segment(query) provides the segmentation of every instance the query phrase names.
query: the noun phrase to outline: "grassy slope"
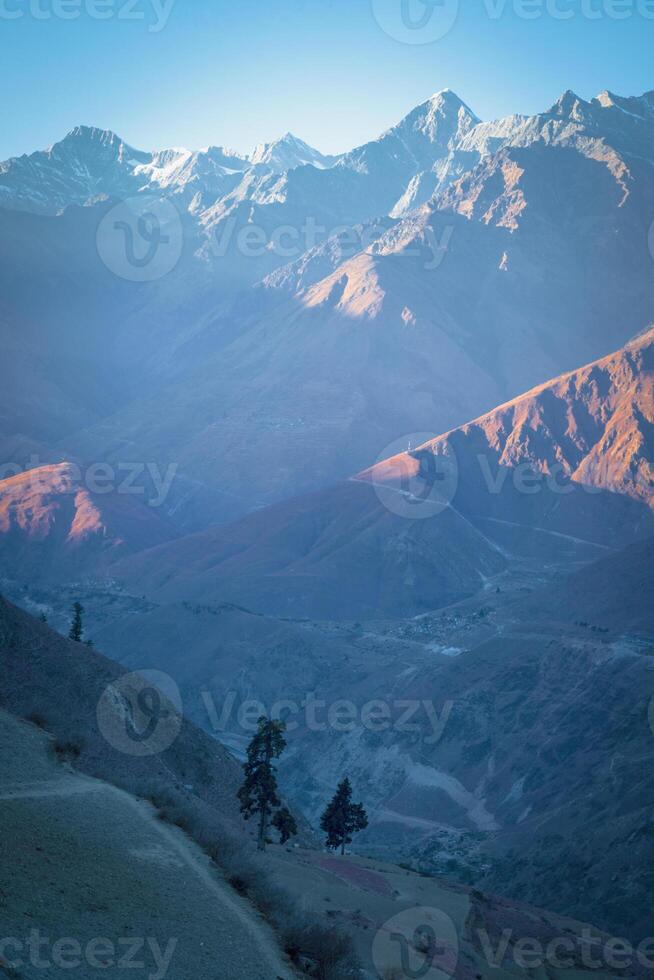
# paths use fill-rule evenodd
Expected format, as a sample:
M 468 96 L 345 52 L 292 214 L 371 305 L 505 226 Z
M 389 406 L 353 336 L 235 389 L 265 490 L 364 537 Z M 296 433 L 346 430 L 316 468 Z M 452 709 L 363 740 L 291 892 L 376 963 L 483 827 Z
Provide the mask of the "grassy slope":
M 268 980 L 272 977 L 292 978 L 293 970 L 280 953 L 273 935 L 247 902 L 243 900 L 218 876 L 206 855 L 180 831 L 157 819 L 155 809 L 109 784 L 75 773 L 58 764 L 47 734 L 3 712 L 0 716 L 0 801 L 0 836 L 10 843 L 0 871 L 0 893 L 3 897 L 3 934 L 25 941 L 32 927 L 52 941 L 71 936 L 84 947 L 95 937 L 107 937 L 122 954 L 127 950 L 123 941 L 138 937 L 156 940 L 160 951 L 174 950 L 167 975 L 170 980 L 214 980 L 217 974 L 237 980 Z M 18 976 L 29 978 L 40 975 L 24 952 Z M 156 973 L 152 945 L 141 951 L 151 975 Z M 126 975 L 116 964 L 102 973 L 111 980 Z M 51 976 L 67 976 L 66 968 L 49 969 Z M 52 959 L 52 948 L 43 950 L 44 959 Z

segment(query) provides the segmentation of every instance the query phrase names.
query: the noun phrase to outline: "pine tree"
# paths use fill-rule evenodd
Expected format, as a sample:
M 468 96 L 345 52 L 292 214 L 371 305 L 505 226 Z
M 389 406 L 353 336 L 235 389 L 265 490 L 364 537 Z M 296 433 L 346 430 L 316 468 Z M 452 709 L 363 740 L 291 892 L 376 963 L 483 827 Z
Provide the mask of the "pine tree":
M 297 831 L 294 819 L 286 808 L 281 808 L 281 801 L 278 795 L 276 775 L 272 760 L 280 757 L 286 746 L 286 741 L 284 737 L 285 725 L 282 721 L 261 717 L 258 722 L 258 730 L 251 741 L 247 751 L 247 760 L 243 767 L 245 778 L 244 783 L 238 793 L 242 812 L 246 820 L 258 814 L 259 819 L 258 850 L 265 850 L 268 826 L 274 811 L 278 810 L 273 819 L 273 824 L 279 831 L 284 843 Z
M 72 641 L 80 643 L 82 642 L 83 632 L 83 607 L 79 602 L 75 602 L 73 608 L 73 616 L 68 637 Z
M 348 778 L 344 778 L 339 785 L 336 794 L 325 810 L 321 818 L 321 828 L 327 835 L 326 846 L 330 849 L 341 849 L 341 854 L 345 854 L 345 845 L 351 843 L 353 834 L 365 829 L 368 825 L 367 815 L 362 804 L 352 803 L 352 788 Z

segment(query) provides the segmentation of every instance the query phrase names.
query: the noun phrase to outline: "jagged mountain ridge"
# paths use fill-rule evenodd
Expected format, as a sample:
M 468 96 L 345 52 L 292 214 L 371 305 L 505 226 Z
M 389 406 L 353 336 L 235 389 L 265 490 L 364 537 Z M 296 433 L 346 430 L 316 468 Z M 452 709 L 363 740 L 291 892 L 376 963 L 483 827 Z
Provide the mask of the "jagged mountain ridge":
M 368 465 L 392 440 L 417 432 L 443 432 L 554 376 L 613 351 L 653 320 L 654 294 L 647 216 L 654 212 L 650 95 L 620 105 L 617 96 L 588 103 L 568 94 L 542 115 L 482 124 L 453 93 L 439 93 L 379 139 L 343 157 L 327 170 L 302 165 L 284 174 L 259 173 L 256 166 L 228 176 L 233 189 L 213 204 L 195 192 L 184 220 L 185 253 L 176 271 L 138 291 L 114 277 L 111 305 L 105 302 L 109 272 L 95 272 L 75 247 L 64 264 L 55 256 L 80 231 L 93 249 L 92 231 L 107 209 L 75 208 L 21 234 L 22 221 L 36 217 L 3 210 L 3 220 L 15 240 L 7 253 L 4 321 L 19 349 L 30 336 L 30 352 L 72 342 L 70 359 L 60 352 L 62 376 L 79 349 L 102 350 L 101 365 L 132 386 L 99 404 L 82 403 L 88 429 L 79 432 L 80 407 L 63 405 L 53 377 L 43 395 L 53 422 L 45 440 L 64 458 L 180 461 L 180 477 L 170 504 L 186 529 L 229 519 L 289 495 L 319 489 Z M 394 207 L 408 185 L 429 164 L 441 189 L 429 203 L 401 215 Z M 55 258 L 42 254 L 44 287 L 25 298 L 15 284 L 35 260 L 33 238 L 47 233 Z M 316 244 L 302 237 L 308 217 L 328 231 L 345 221 L 352 239 L 347 247 L 336 237 Z M 45 439 L 27 409 L 17 421 L 21 437 L 10 453 Z M 269 242 L 256 256 L 241 254 L 239 233 L 257 225 Z M 280 226 L 297 229 L 296 257 L 280 253 L 272 243 Z M 221 256 L 213 248 L 225 232 L 230 244 Z M 62 274 L 74 281 L 75 289 L 58 290 Z M 6 366 L 25 363 L 17 349 Z M 107 393 L 105 379 L 89 392 Z M 84 303 L 70 305 L 83 292 Z
M 429 169 L 477 119 L 451 92 L 439 93 L 375 141 L 341 156 L 325 155 L 290 133 L 272 142 L 259 144 L 250 155 L 239 156 L 236 152 L 216 145 L 199 151 L 176 148 L 148 152 L 132 148 L 113 132 L 88 126 L 77 126 L 61 140 L 48 149 L 0 163 L 0 206 L 52 214 L 72 204 L 84 205 L 101 196 L 123 197 L 143 193 L 180 195 L 187 206 L 192 200 L 195 209 L 212 204 L 235 188 L 246 172 L 252 172 L 254 187 L 245 184 L 240 197 L 267 199 L 264 190 L 266 177 L 283 175 L 300 167 L 310 166 L 325 171 L 335 166 L 379 178 L 381 168 L 392 166 L 406 182 L 416 168 Z M 199 193 L 201 197 L 199 203 L 193 196 Z
M 324 155 L 299 138 L 288 132 L 282 137 L 269 143 L 262 143 L 256 146 L 253 152 L 248 159 L 250 164 L 254 166 L 263 166 L 275 172 L 282 173 L 299 166 L 312 165 L 320 169 L 325 169 L 333 165 L 338 158 L 332 155 Z
M 137 194 L 172 194 L 197 207 L 196 194 L 212 202 L 232 189 L 246 171 L 255 166 L 263 173 L 278 173 L 309 163 L 325 167 L 331 165 L 334 158 L 326 157 L 290 134 L 275 142 L 257 147 L 251 156 L 240 156 L 234 151 L 221 146 L 211 146 L 199 151 L 176 148 L 147 152 L 132 148 L 113 132 L 88 126 L 78 126 L 48 149 L 0 163 L 0 206 L 52 214 L 72 204 L 85 205 L 100 197 L 125 197 Z
M 184 455 L 185 494 L 195 478 L 215 498 L 226 485 L 235 499 L 287 493 L 302 474 L 326 482 L 336 454 L 341 466 L 429 417 L 455 425 L 474 400 L 499 402 L 545 366 L 558 371 L 578 354 L 609 350 L 608 340 L 629 336 L 652 300 L 644 284 L 649 163 L 629 155 L 629 176 L 611 153 L 609 163 L 585 152 L 587 134 L 577 130 L 571 142 L 549 146 L 539 135 L 525 146 L 505 146 L 430 205 L 405 217 L 368 250 L 313 277 L 305 264 L 301 286 L 276 315 L 229 322 L 206 316 L 197 334 L 188 319 L 171 345 L 186 357 L 177 389 L 166 386 L 85 435 L 84 455 Z M 437 530 L 389 520 L 370 489 L 349 483 L 298 516 L 294 502 L 257 516 L 240 529 L 221 529 L 182 542 L 173 571 L 161 561 L 169 549 L 143 553 L 142 582 L 162 599 L 181 593 L 212 599 L 228 585 L 292 600 L 282 611 L 297 615 L 336 582 L 341 612 L 370 615 L 411 614 L 468 594 L 505 567 L 506 553 L 526 543 L 507 532 L 489 544 L 490 524 L 524 518 L 531 548 L 534 530 L 564 541 L 573 558 L 588 557 L 587 543 L 572 536 L 596 533 L 590 551 L 611 549 L 649 526 L 632 492 L 651 477 L 651 358 L 631 345 L 607 366 L 583 368 L 579 382 L 558 378 L 544 399 L 501 419 L 502 436 L 483 427 L 481 449 L 512 472 L 523 463 L 563 464 L 563 476 L 585 477 L 578 460 L 593 457 L 589 478 L 606 486 L 617 448 L 627 458 L 611 494 L 543 498 L 526 507 L 523 496 L 511 494 L 480 514 L 476 485 L 462 482 L 461 512 L 448 511 Z M 556 829 L 550 801 L 566 803 L 565 828 L 579 838 L 577 807 L 592 830 L 570 850 L 555 841 L 543 875 L 538 838 L 527 870 L 510 854 L 506 863 L 517 893 L 540 887 L 570 909 L 590 900 L 550 873 L 558 866 L 598 872 L 601 883 L 619 878 L 620 923 L 628 924 L 628 898 L 642 899 L 647 882 L 619 874 L 623 854 L 603 833 L 614 817 L 624 840 L 634 834 L 643 866 L 647 857 L 649 781 L 638 782 L 618 756 L 637 759 L 648 743 L 644 694 L 651 679 L 650 660 L 616 636 L 605 646 L 575 634 L 561 655 L 560 640 L 520 634 L 508 641 L 499 629 L 497 638 L 454 665 L 443 659 L 454 655 L 430 647 L 415 682 L 416 698 L 429 686 L 455 695 L 459 733 L 429 760 L 437 782 L 408 754 L 384 771 L 396 793 L 387 792 L 394 834 L 410 813 L 442 812 L 443 796 L 456 829 L 474 829 L 474 817 L 508 826 L 507 847 L 538 828 Z M 576 797 L 565 783 L 572 746 L 579 746 L 578 721 L 593 709 L 601 716 L 602 751 L 591 771 L 580 774 Z M 444 232 L 451 220 L 455 238 L 441 269 L 426 269 L 424 258 L 430 231 Z M 284 215 L 272 189 L 283 189 L 286 178 L 266 175 L 260 204 Z M 616 737 L 625 704 L 636 693 L 632 739 Z M 597 809 L 610 779 L 618 790 L 611 802 L 629 807 L 629 815 Z M 378 774 L 356 744 L 345 756 L 362 776 Z M 585 110 L 570 99 L 561 105 L 565 128 Z M 557 701 L 562 668 L 578 682 Z M 618 321 L 613 308 L 601 309 L 606 293 L 625 306 Z M 187 428 L 167 444 L 161 437 L 182 420 Z M 465 792 L 451 782 L 438 785 L 438 772 L 453 772 Z M 607 253 L 601 262 L 585 248 L 595 239 Z M 486 685 L 508 697 L 488 707 Z M 410 688 L 404 662 L 396 669 L 402 692 Z M 437 863 L 426 833 L 421 860 Z M 345 404 L 337 439 L 328 424 Z M 302 168 L 296 181 L 318 180 L 311 167 Z M 545 748 L 537 760 L 523 733 Z M 559 782 L 554 785 L 545 766 L 552 760 Z M 446 567 L 450 582 L 428 578 Z M 649 906 L 634 903 L 641 925 Z M 615 233 L 615 251 L 598 231 Z M 530 713 L 546 722 L 530 729 Z M 576 250 L 584 257 L 581 265 L 569 261 Z M 488 787 L 488 807 L 476 805 Z M 551 201 L 564 202 L 552 216 Z M 321 524 L 329 507 L 334 520 Z M 312 614 L 333 612 L 315 605 Z
M 528 466 L 536 473 L 554 478 L 566 495 L 574 484 L 603 489 L 654 506 L 654 326 L 613 354 L 544 384 L 472 422 L 438 437 L 412 452 L 377 465 L 361 476 L 377 484 L 395 479 L 396 470 L 420 478 L 421 472 L 429 473 L 428 457 L 446 457 L 453 452 L 459 462 L 460 478 L 468 512 L 483 512 L 482 496 L 483 476 L 479 460 L 485 460 L 485 468 L 494 479 L 500 472 Z M 485 497 L 491 496 L 487 486 Z
M 402 192 L 386 208 L 380 200 L 367 216 L 389 213 L 399 216 L 430 199 L 463 173 L 507 147 L 528 146 L 539 140 L 549 145 L 584 147 L 590 158 L 603 159 L 621 180 L 624 163 L 618 157 L 623 152 L 652 161 L 651 128 L 654 124 L 654 93 L 625 98 L 606 91 L 588 102 L 568 90 L 547 112 L 532 116 L 511 116 L 483 123 L 457 95 L 446 88 L 426 101 L 378 138 L 339 156 L 324 155 L 290 133 L 273 142 L 259 144 L 249 156 L 216 145 L 199 151 L 177 148 L 148 152 L 133 148 L 111 131 L 80 125 L 48 149 L 0 163 L 0 205 L 53 213 L 73 203 L 84 204 L 99 195 L 200 190 L 215 200 L 234 189 L 231 178 L 254 168 L 267 174 L 282 175 L 308 164 L 324 171 L 333 168 L 377 180 L 379 194 L 382 186 L 400 178 Z M 285 177 L 281 193 L 294 194 Z

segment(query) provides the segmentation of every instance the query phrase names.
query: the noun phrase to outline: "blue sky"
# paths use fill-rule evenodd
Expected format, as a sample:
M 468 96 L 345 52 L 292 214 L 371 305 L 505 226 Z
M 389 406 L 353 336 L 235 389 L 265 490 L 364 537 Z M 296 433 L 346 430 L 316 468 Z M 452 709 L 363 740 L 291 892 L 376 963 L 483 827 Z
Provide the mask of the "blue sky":
M 605 88 L 627 95 L 654 89 L 654 0 L 460 0 L 454 25 L 445 32 L 458 0 L 430 0 L 437 5 L 431 11 L 422 0 L 0 0 L 0 79 L 6 103 L 0 140 L 0 159 L 47 146 L 79 123 L 111 128 L 139 148 L 224 144 L 242 151 L 290 130 L 326 152 L 341 151 L 374 137 L 439 88 L 451 87 L 483 118 L 545 109 L 568 87 L 588 98 Z M 402 3 L 414 23 L 401 20 Z M 428 30 L 445 35 L 431 42 Z M 404 43 L 402 36 L 431 43 Z

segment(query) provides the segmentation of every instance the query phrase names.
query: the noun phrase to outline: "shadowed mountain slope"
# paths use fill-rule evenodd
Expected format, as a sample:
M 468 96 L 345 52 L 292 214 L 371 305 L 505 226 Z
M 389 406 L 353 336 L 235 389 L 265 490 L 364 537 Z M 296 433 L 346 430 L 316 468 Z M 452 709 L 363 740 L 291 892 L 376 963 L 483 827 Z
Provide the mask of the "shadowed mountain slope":
M 650 538 L 601 559 L 557 584 L 541 591 L 516 607 L 515 615 L 526 618 L 531 617 L 541 622 L 584 622 L 590 627 L 620 632 L 644 634 L 654 653 L 654 539 Z
M 326 491 L 279 504 L 226 527 L 215 527 L 113 565 L 111 573 L 131 588 L 162 601 L 190 600 L 194 602 L 235 601 L 259 612 L 314 618 L 374 618 L 379 616 L 412 614 L 478 591 L 486 578 L 505 568 L 504 555 L 453 510 L 447 509 L 434 520 L 411 521 L 389 512 L 370 487 L 349 482 Z
M 130 740 L 127 733 L 132 722 L 138 728 L 147 729 L 147 716 L 133 714 L 137 700 L 126 685 L 124 669 L 83 644 L 69 641 L 4 600 L 0 598 L 0 657 L 2 668 L 2 707 L 20 717 L 34 719 L 74 754 L 76 768 L 141 794 L 171 786 L 195 801 L 197 806 L 215 808 L 215 816 L 235 833 L 244 833 L 235 793 L 241 781 L 240 767 L 222 746 L 179 715 L 176 706 L 165 700 L 165 710 L 172 712 L 151 752 L 143 751 L 138 739 Z M 107 724 L 100 725 L 98 711 L 101 701 L 110 713 L 102 715 Z M 174 690 L 164 688 L 164 699 L 174 695 Z M 161 683 L 161 678 L 152 678 L 152 684 Z
M 233 524 L 182 538 L 119 563 L 111 571 L 132 589 L 161 601 L 233 601 L 268 614 L 348 619 L 412 615 L 475 593 L 513 557 L 521 555 L 556 561 L 593 560 L 610 549 L 618 549 L 654 533 L 651 499 L 652 422 L 654 415 L 653 330 L 612 356 L 541 386 L 480 419 L 370 468 L 348 484 L 276 505 Z

